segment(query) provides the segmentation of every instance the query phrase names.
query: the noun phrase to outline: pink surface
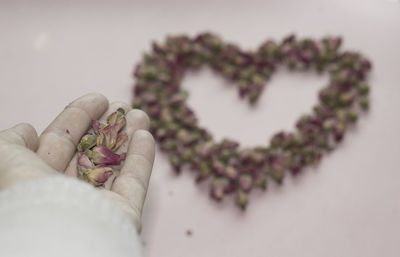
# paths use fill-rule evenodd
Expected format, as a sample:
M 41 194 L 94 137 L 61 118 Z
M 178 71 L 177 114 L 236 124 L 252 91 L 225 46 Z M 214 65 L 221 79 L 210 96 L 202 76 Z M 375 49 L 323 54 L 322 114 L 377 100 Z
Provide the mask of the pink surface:
M 206 186 L 194 186 L 194 175 L 186 171 L 177 178 L 171 170 L 164 155 L 158 151 L 143 217 L 143 238 L 146 256 L 186 256 L 297 256 L 317 257 L 342 256 L 398 256 L 400 251 L 400 196 L 399 143 L 400 119 L 399 115 L 400 79 L 400 4 L 398 0 L 332 1 L 233 1 L 94 1 L 0 1 L 0 107 L 2 115 L 0 130 L 22 121 L 30 122 L 40 131 L 74 98 L 91 91 L 101 92 L 111 100 L 131 102 L 132 79 L 131 72 L 152 40 L 163 40 L 167 34 L 188 33 L 192 35 L 205 30 L 210 30 L 246 48 L 253 48 L 267 38 L 280 39 L 292 31 L 301 36 L 319 37 L 328 34 L 344 36 L 344 48 L 361 51 L 373 61 L 374 67 L 370 79 L 372 86 L 372 110 L 363 117 L 338 150 L 324 159 L 319 167 L 308 169 L 298 177 L 287 177 L 282 188 L 269 182 L 268 192 L 252 194 L 248 210 L 243 214 L 235 208 L 230 200 L 218 206 L 208 198 Z M 280 129 L 292 130 L 295 119 L 301 114 L 309 111 L 316 100 L 316 91 L 327 83 L 329 77 L 281 71 L 271 80 L 255 109 L 238 100 L 236 91 L 226 86 L 226 82 L 205 69 L 198 73 L 188 75 L 182 85 L 190 91 L 189 102 L 197 112 L 201 123 L 215 133 L 216 138 L 232 137 L 249 146 L 264 144 L 274 132 Z M 187 230 L 192 232 L 191 236 L 186 235 Z

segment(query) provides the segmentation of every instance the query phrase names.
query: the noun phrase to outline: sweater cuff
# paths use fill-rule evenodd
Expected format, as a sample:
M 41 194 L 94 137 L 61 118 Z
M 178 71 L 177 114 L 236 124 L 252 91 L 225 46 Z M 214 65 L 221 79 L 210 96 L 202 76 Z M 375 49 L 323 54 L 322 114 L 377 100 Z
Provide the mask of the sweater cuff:
M 2 247 L 2 251 L 14 253 L 10 256 L 125 256 L 142 256 L 136 228 L 125 213 L 114 203 L 92 186 L 77 179 L 63 176 L 55 176 L 22 182 L 0 192 L 0 241 L 6 248 Z

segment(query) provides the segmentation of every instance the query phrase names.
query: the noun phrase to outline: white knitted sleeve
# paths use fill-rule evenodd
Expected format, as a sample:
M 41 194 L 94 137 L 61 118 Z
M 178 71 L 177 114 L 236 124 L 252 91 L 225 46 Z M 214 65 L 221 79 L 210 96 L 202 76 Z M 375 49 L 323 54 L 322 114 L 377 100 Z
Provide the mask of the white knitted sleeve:
M 5 257 L 56 256 L 61 257 L 76 257 L 80 256 L 89 257 L 93 256 L 98 257 L 123 257 L 127 256 L 134 257 L 142 256 L 141 246 L 138 239 L 136 229 L 127 216 L 112 201 L 107 199 L 99 192 L 90 185 L 73 178 L 69 178 L 62 176 L 56 176 L 48 178 L 38 179 L 22 182 L 5 190 L 0 193 L 0 256 Z

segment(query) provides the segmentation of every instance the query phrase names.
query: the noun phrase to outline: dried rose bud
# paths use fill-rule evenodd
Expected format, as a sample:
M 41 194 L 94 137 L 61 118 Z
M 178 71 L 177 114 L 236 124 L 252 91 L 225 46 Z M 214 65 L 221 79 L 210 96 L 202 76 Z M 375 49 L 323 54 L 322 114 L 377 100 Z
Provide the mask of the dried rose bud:
M 352 104 L 354 100 L 355 97 L 354 94 L 350 93 L 344 93 L 339 96 L 339 103 L 343 106 L 348 106 Z
M 159 118 L 159 117 L 161 113 L 161 107 L 159 105 L 155 105 L 153 106 L 152 106 L 147 109 L 147 113 L 149 114 L 151 118 Z
M 90 149 L 96 145 L 96 136 L 94 135 L 88 134 L 84 136 L 83 136 L 80 142 L 77 147 L 78 151 L 83 152 L 89 149 Z
M 97 134 L 99 130 L 107 126 L 107 123 L 99 121 L 100 120 L 92 120 L 92 127 L 95 133 Z
M 345 129 L 346 127 L 345 128 L 345 123 L 343 122 L 338 122 L 334 128 L 334 140 L 337 142 L 343 141 L 342 140 L 344 136 Z
M 197 139 L 191 134 L 190 134 L 188 130 L 183 129 L 179 129 L 177 132 L 177 139 L 181 141 L 184 145 L 189 145 L 195 141 Z
M 221 151 L 220 149 L 219 155 L 219 159 L 224 162 L 226 162 L 232 157 L 235 155 L 236 151 L 232 149 L 222 149 Z
M 344 83 L 348 81 L 351 75 L 351 70 L 347 69 L 346 69 L 338 71 L 333 77 L 332 80 L 339 83 Z
M 117 151 L 122 144 L 128 140 L 128 135 L 126 133 L 122 132 L 121 131 L 118 135 L 115 143 L 111 149 L 111 150 L 115 152 L 116 151 Z
M 253 185 L 253 181 L 252 177 L 248 174 L 244 174 L 239 177 L 239 185 L 242 190 L 247 193 L 251 191 Z
M 293 175 L 297 175 L 301 170 L 301 166 L 297 165 L 292 165 L 294 166 L 290 167 L 290 170 Z
M 92 120 L 92 127 L 95 133 L 97 134 L 97 133 L 100 129 L 101 128 L 101 124 L 99 120 Z
M 299 146 L 303 145 L 305 142 L 305 136 L 301 133 L 296 133 L 294 134 L 293 135 L 293 139 L 292 137 L 293 143 L 294 145 Z
M 235 200 L 236 205 L 242 210 L 244 211 L 246 208 L 248 203 L 248 199 L 247 195 L 244 191 L 240 190 L 237 190 L 237 192 Z
M 362 82 L 360 83 L 359 83 L 357 88 L 360 95 L 364 95 L 363 96 L 368 94 L 369 92 L 369 87 L 367 83 L 366 82 Z
M 239 83 L 239 96 L 242 98 L 249 94 L 250 90 L 250 87 L 247 82 L 242 81 L 240 82 Z
M 225 170 L 225 176 L 230 179 L 233 180 L 235 180 L 238 176 L 238 172 L 236 168 L 235 170 L 235 168 L 231 166 L 227 166 Z
M 165 122 L 166 123 L 174 122 L 173 121 L 173 116 L 170 110 L 166 108 L 163 108 L 161 111 L 160 116 L 160 120 Z
M 272 170 L 267 174 L 278 184 L 282 184 L 285 173 L 284 170 Z
M 322 152 L 317 150 L 317 151 L 314 152 L 312 158 L 312 164 L 315 166 L 317 166 L 320 162 L 322 158 Z
M 265 174 L 263 173 L 262 173 L 258 174 L 258 175 L 254 181 L 254 185 L 257 187 L 263 189 L 261 190 L 266 190 L 267 186 L 267 178 Z
M 221 141 L 220 146 L 223 148 L 227 148 L 232 150 L 237 148 L 239 145 L 239 143 L 238 142 L 234 140 L 228 139 L 227 140 L 226 138 Z
M 248 95 L 249 102 L 252 104 L 255 104 L 259 98 L 260 96 L 260 92 L 257 91 L 259 90 L 251 90 L 249 94 Z
M 302 116 L 296 123 L 296 128 L 300 129 L 298 130 L 303 130 L 307 128 L 309 123 L 311 119 L 311 116 L 309 115 L 302 115 Z
M 79 152 L 78 155 L 78 165 L 84 168 L 85 169 L 91 169 L 95 166 L 94 165 L 90 160 L 88 156 L 83 152 Z
M 326 131 L 331 131 L 334 127 L 336 123 L 336 119 L 332 118 L 328 119 L 323 122 L 323 129 Z
M 276 59 L 280 54 L 280 50 L 278 44 L 271 40 L 269 40 L 267 41 L 261 45 L 258 51 L 263 55 L 264 55 L 269 59 Z
M 243 163 L 251 161 L 251 157 L 252 153 L 251 149 L 245 148 L 247 149 L 242 149 L 239 153 L 239 158 Z
M 169 103 L 173 106 L 180 106 L 183 102 L 184 104 L 185 98 L 186 100 L 186 95 L 185 95 L 181 93 L 176 93 L 178 94 L 175 94 L 170 98 Z
M 94 164 L 103 165 L 119 165 L 121 161 L 125 160 L 126 156 L 126 153 L 119 155 L 113 152 L 106 147 L 102 146 L 97 146 L 90 150 L 86 151 L 87 156 L 92 160 Z
M 369 107 L 369 101 L 367 97 L 366 96 L 362 96 L 364 97 L 361 97 L 359 101 L 360 105 L 363 110 L 367 110 Z
M 216 178 L 212 181 L 210 191 L 210 196 L 214 199 L 218 201 L 220 201 L 222 198 L 224 194 L 225 187 L 227 187 L 229 183 L 228 180 L 227 180 L 223 178 Z
M 110 115 L 108 119 L 111 123 L 108 125 L 97 130 L 98 137 L 97 138 L 97 146 L 105 146 L 111 150 L 116 151 L 128 138 L 127 134 L 121 131 L 126 124 L 126 120 L 121 112 L 117 111 Z
M 281 152 L 283 153 L 274 154 L 270 154 L 268 158 L 268 162 L 272 168 L 272 169 L 277 170 L 285 170 L 287 167 L 290 161 L 290 157 L 288 152 Z
M 180 158 L 175 154 L 172 154 L 169 156 L 169 160 L 175 172 L 178 173 L 181 171 L 182 164 L 183 164 Z
M 213 152 L 215 147 L 214 148 L 214 143 L 212 141 L 208 141 L 208 142 L 201 143 L 196 145 L 195 149 L 196 153 L 200 155 L 200 156 L 204 158 L 208 158 Z
M 176 149 L 177 145 L 175 141 L 176 140 L 171 139 L 167 139 L 163 141 L 162 141 L 160 146 L 162 150 L 168 151 L 172 151 Z
M 358 118 L 358 115 L 356 111 L 355 110 L 351 110 L 347 112 L 347 120 L 352 123 L 356 122 Z
M 109 167 L 98 167 L 87 171 L 86 176 L 87 182 L 88 182 L 95 186 L 100 186 L 104 184 L 113 173 L 113 170 Z
M 198 183 L 204 180 L 208 177 L 209 177 L 211 173 L 211 169 L 209 165 L 206 161 L 201 161 L 198 168 L 199 172 L 196 178 L 196 182 Z
M 111 145 L 112 147 L 114 143 L 115 144 L 117 136 L 118 136 L 118 132 L 111 127 L 112 126 L 107 126 L 107 127 L 100 129 L 98 133 L 97 141 L 97 145 L 99 146 L 103 146 L 103 145 L 110 148 Z
M 125 114 L 125 110 L 121 108 L 118 108 L 117 111 L 114 112 L 107 117 L 107 121 L 109 125 L 114 126 L 112 125 L 116 125 L 118 132 L 124 127 L 126 123 Z
M 215 160 L 214 159 L 212 169 L 214 174 L 217 176 L 223 176 L 225 172 L 225 166 L 221 161 Z
M 266 158 L 264 154 L 260 152 L 254 151 L 253 150 L 251 157 L 252 161 L 256 164 L 259 165 L 263 164 L 266 160 Z
M 180 153 L 183 161 L 188 162 L 192 160 L 193 158 L 193 153 L 192 149 L 188 148 L 181 150 Z

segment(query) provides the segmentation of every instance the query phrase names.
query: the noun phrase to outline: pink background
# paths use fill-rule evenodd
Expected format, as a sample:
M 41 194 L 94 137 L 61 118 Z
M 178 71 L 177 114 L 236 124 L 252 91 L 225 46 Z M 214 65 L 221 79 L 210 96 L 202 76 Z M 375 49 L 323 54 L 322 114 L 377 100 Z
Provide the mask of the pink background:
M 244 213 L 239 212 L 228 198 L 222 205 L 217 205 L 208 198 L 206 185 L 194 186 L 194 175 L 187 171 L 177 178 L 170 169 L 164 154 L 158 150 L 144 213 L 142 238 L 145 244 L 145 256 L 184 257 L 199 256 L 293 256 L 321 257 L 352 256 L 367 257 L 383 256 L 390 257 L 399 256 L 400 248 L 400 140 L 400 100 L 400 0 L 302 1 L 277 0 L 271 1 L 178 1 L 1 1 L 0 5 L 0 105 L 1 113 L 0 130 L 24 121 L 34 124 L 39 132 L 74 98 L 91 91 L 101 92 L 112 101 L 132 102 L 132 70 L 141 58 L 141 54 L 149 49 L 151 40 L 162 41 L 167 34 L 188 33 L 192 35 L 207 30 L 220 34 L 224 39 L 237 43 L 245 48 L 254 48 L 267 38 L 280 39 L 291 32 L 316 38 L 329 34 L 343 36 L 345 49 L 359 50 L 373 61 L 374 67 L 370 79 L 372 87 L 372 110 L 363 117 L 336 151 L 323 160 L 319 168 L 310 168 L 296 178 L 288 176 L 281 188 L 270 182 L 267 193 L 257 192 L 251 195 L 249 209 Z M 238 100 L 237 91 L 227 86 L 224 80 L 205 69 L 186 76 L 183 85 L 190 93 L 189 104 L 195 109 L 202 125 L 209 128 L 217 138 L 228 137 L 237 138 L 244 146 L 264 145 L 275 131 L 282 129 L 291 130 L 296 119 L 299 115 L 310 111 L 317 100 L 315 93 L 327 83 L 329 77 L 306 73 L 289 73 L 281 69 L 269 83 L 256 108 L 252 109 L 244 102 Z M 193 231 L 191 236 L 186 235 L 187 230 Z

